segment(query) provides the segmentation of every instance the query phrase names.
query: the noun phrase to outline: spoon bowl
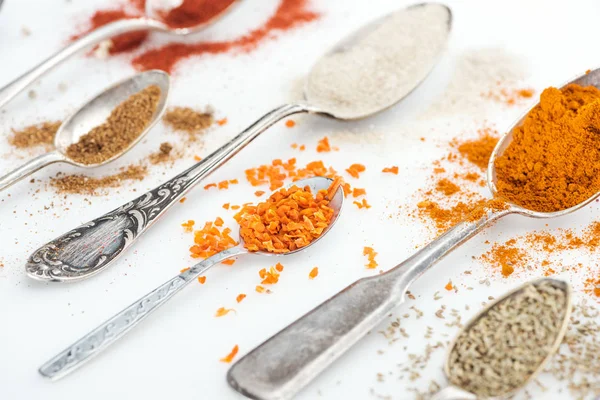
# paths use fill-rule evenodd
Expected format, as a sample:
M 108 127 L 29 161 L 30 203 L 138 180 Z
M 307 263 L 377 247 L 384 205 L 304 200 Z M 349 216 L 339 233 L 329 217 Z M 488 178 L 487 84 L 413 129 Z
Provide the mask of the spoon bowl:
M 165 110 L 170 86 L 169 75 L 161 71 L 153 70 L 140 73 L 116 83 L 92 99 L 64 121 L 59 128 L 54 138 L 55 150 L 37 157 L 0 178 L 0 191 L 6 188 L 46 166 L 60 162 L 71 164 L 83 168 L 94 168 L 108 163 L 120 157 L 127 152 L 143 138 L 160 119 Z M 67 154 L 67 150 L 70 145 L 78 142 L 79 138 L 95 127 L 101 125 L 111 113 L 113 109 L 130 96 L 151 85 L 157 85 L 161 91 L 157 106 L 152 118 L 138 137 L 134 140 L 121 152 L 99 163 L 93 164 L 84 164 L 71 159 Z
M 202 261 L 181 273 L 141 298 L 105 322 L 44 364 L 39 370 L 40 374 L 49 378 L 59 378 L 71 372 L 96 355 L 118 339 L 123 336 L 143 319 L 176 294 L 188 284 L 195 280 L 213 266 L 227 259 L 249 253 L 240 238 L 238 245 L 222 251 Z M 285 253 L 252 252 L 261 255 L 272 255 L 285 256 L 306 250 L 327 234 L 336 222 L 340 214 L 344 200 L 343 188 L 339 186 L 329 204 L 334 211 L 332 218 L 327 227 L 319 237 L 310 242 L 307 246 Z M 298 181 L 291 184 L 301 187 L 308 186 L 314 195 L 320 190 L 329 188 L 333 180 L 325 177 L 313 177 Z
M 205 29 L 223 17 L 232 10 L 239 4 L 240 0 L 233 0 L 228 4 L 216 11 L 211 17 L 192 26 L 173 28 L 162 22 L 162 15 L 168 10 L 177 7 L 161 7 L 161 0 L 146 0 L 145 5 L 145 10 L 146 18 L 150 20 L 153 23 L 162 24 L 165 33 L 177 35 L 181 36 L 185 36 L 197 33 Z

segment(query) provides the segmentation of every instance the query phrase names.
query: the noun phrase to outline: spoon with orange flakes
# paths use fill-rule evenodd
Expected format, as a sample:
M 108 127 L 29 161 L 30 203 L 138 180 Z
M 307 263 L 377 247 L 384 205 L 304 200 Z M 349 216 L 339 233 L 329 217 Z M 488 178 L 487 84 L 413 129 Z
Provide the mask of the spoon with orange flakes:
M 236 242 L 226 233 L 221 233 L 221 239 L 232 246 L 209 257 L 166 282 L 138 300 L 105 322 L 44 364 L 38 371 L 45 377 L 58 378 L 66 375 L 100 352 L 121 337 L 187 285 L 202 275 L 213 266 L 233 257 L 248 253 L 254 253 L 264 255 L 289 255 L 306 249 L 314 244 L 328 232 L 336 221 L 342 208 L 344 197 L 340 178 L 311 177 L 297 182 L 291 186 L 274 192 L 267 200 L 256 205 L 245 205 L 234 217 L 240 226 L 240 241 Z M 208 255 L 210 245 L 209 241 L 195 245 L 197 254 Z

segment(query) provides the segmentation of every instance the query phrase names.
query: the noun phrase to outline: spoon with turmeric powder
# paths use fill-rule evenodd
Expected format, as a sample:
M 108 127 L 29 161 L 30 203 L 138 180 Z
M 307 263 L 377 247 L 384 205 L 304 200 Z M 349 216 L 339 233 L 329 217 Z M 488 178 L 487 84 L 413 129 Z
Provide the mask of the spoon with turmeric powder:
M 111 86 L 89 101 L 63 122 L 56 133 L 54 140 L 55 150 L 37 157 L 0 178 L 0 191 L 48 165 L 61 162 L 84 168 L 94 168 L 108 163 L 120 157 L 132 148 L 142 139 L 159 120 L 165 111 L 170 82 L 169 75 L 162 71 L 152 70 L 134 75 Z
M 235 217 L 240 226 L 240 239 L 238 243 L 229 236 L 228 230 L 222 230 L 217 240 L 215 232 L 211 241 L 218 240 L 224 249 L 179 274 L 141 298 L 96 328 L 43 365 L 39 371 L 44 377 L 59 378 L 69 373 L 106 348 L 129 331 L 142 320 L 189 284 L 215 265 L 234 257 L 249 253 L 264 255 L 290 255 L 307 249 L 321 239 L 332 228 L 340 214 L 344 199 L 341 178 L 312 177 L 297 182 L 290 187 L 276 191 L 267 200 L 256 205 L 245 205 Z
M 600 196 L 600 81 L 600 68 L 578 77 L 559 89 L 550 87 L 541 94 L 540 102 L 518 121 L 498 142 L 489 160 L 486 182 L 494 198 L 475 208 L 466 218 L 397 266 L 382 274 L 358 280 L 275 335 L 249 353 L 232 366 L 228 374 L 228 381 L 234 389 L 249 397 L 259 399 L 290 399 L 322 371 L 402 303 L 411 284 L 446 255 L 494 221 L 513 213 L 534 218 L 552 218 L 567 215 L 589 204 Z M 502 274 L 510 274 L 515 265 L 505 265 Z

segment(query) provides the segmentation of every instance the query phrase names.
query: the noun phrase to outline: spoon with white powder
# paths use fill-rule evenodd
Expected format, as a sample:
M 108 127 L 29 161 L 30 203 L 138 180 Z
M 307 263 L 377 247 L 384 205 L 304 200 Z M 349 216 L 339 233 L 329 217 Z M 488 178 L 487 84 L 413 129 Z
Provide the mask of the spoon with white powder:
M 85 278 L 103 270 L 115 260 L 172 205 L 176 203 L 188 190 L 223 164 L 269 127 L 288 116 L 299 113 L 312 113 L 330 116 L 342 120 L 352 120 L 368 117 L 397 103 L 419 85 L 432 69 L 445 46 L 450 32 L 452 16 L 450 10 L 442 4 L 424 3 L 393 12 L 362 27 L 342 41 L 316 63 L 307 78 L 305 89 L 305 101 L 281 106 L 268 113 L 216 151 L 195 165 L 149 192 L 109 213 L 85 224 L 46 244 L 29 257 L 26 269 L 29 276 L 36 279 L 51 281 L 71 281 Z

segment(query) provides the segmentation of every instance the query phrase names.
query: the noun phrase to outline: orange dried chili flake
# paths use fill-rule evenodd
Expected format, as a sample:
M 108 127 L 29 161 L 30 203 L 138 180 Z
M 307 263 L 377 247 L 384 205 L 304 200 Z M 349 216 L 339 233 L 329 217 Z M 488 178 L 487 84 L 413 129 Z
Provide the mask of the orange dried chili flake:
M 451 281 L 449 281 L 444 287 L 446 290 L 451 291 L 454 287 Z
M 234 264 L 236 260 L 234 259 L 228 259 L 230 260 L 225 260 L 221 262 L 221 264 L 230 266 Z
M 382 172 L 385 173 L 390 173 L 398 175 L 399 169 L 397 166 L 391 166 L 393 167 L 389 167 L 383 168 Z
M 238 205 L 232 205 L 231 208 L 232 210 L 236 210 L 240 209 L 240 206 Z
M 180 203 L 184 203 L 186 201 L 186 197 L 184 197 L 179 200 Z
M 259 277 L 262 279 L 264 279 L 266 275 L 266 273 L 267 273 L 265 268 L 261 268 L 263 269 L 259 270 Z
M 194 155 L 194 160 L 196 161 L 200 161 L 203 159 L 197 155 Z
M 205 191 L 206 190 L 210 189 L 212 187 L 217 187 L 217 184 L 213 183 L 211 183 L 204 186 Z
M 336 171 L 331 168 L 326 168 L 322 161 L 314 161 L 307 164 L 305 168 L 297 168 L 295 157 L 284 162 L 280 159 L 273 160 L 270 165 L 262 165 L 255 168 L 247 169 L 245 173 L 247 181 L 253 186 L 269 185 L 270 190 L 276 190 L 284 186 L 284 181 L 289 178 L 295 181 L 306 178 L 316 176 L 321 176 L 333 178 L 336 176 Z M 300 146 L 300 150 L 304 150 L 305 146 Z
M 230 235 L 232 229 L 226 228 L 221 229 L 211 221 L 205 223 L 203 228 L 194 232 L 194 245 L 190 247 L 191 256 L 194 258 L 206 258 L 236 245 L 238 244 Z
M 217 119 L 217 124 L 220 126 L 222 126 L 226 124 L 227 124 L 228 120 L 227 118 L 223 118 L 218 120 Z
M 366 189 L 354 188 L 352 194 L 354 198 L 361 196 L 366 195 Z
M 183 273 L 191 269 L 188 267 L 186 268 L 184 268 L 180 270 L 180 273 Z
M 330 223 L 333 216 L 333 209 L 328 205 L 327 190 L 320 190 L 314 197 L 308 186 L 303 188 L 294 185 L 288 189 L 281 189 L 272 194 L 267 200 L 256 205 L 246 205 L 233 217 L 240 225 L 240 235 L 244 241 L 244 246 L 250 251 L 257 251 L 261 250 L 276 253 L 284 253 L 304 247 L 320 236 Z M 339 180 L 335 180 L 333 184 L 339 185 Z
M 306 148 L 306 146 L 304 145 L 300 145 L 299 149 L 300 151 L 304 151 Z
M 236 297 L 237 304 L 238 303 L 240 303 L 246 296 L 247 295 L 242 293 L 240 294 Z
M 238 345 L 235 345 L 229 354 L 225 357 L 220 359 L 221 362 L 230 363 L 231 363 L 237 354 L 239 350 L 239 349 Z
M 229 185 L 229 182 L 226 180 L 218 183 L 218 188 L 219 190 L 228 189 Z
M 365 165 L 359 164 L 353 164 L 345 171 L 351 176 L 355 178 L 359 178 L 360 173 L 365 171 L 366 169 Z
M 363 198 L 361 202 L 355 201 L 353 202 L 359 209 L 366 208 L 366 209 L 371 208 L 371 205 L 368 204 L 366 200 L 366 199 Z
M 229 179 L 229 184 L 237 184 L 239 183 L 238 179 L 231 179 L 230 181 Z
M 271 266 L 269 270 L 264 269 L 264 268 L 259 271 L 259 275 L 262 279 L 261 284 L 276 284 L 278 281 L 280 275 L 277 271 L 275 267 Z
M 326 135 L 323 139 L 319 140 L 317 146 L 316 151 L 319 152 L 330 152 L 331 150 L 331 148 L 328 137 Z
M 350 184 L 346 183 L 343 183 L 342 186 L 344 193 L 345 198 L 353 193 L 353 191 Z
M 257 291 L 255 292 L 261 293 L 265 292 L 265 288 L 259 285 L 257 285 L 255 289 Z
M 366 255 L 368 259 L 369 263 L 365 265 L 368 269 L 372 269 L 376 268 L 379 264 L 375 261 L 375 257 L 378 253 L 374 251 L 375 250 L 371 247 L 364 246 L 363 251 L 363 255 Z
M 230 312 L 235 312 L 235 310 L 233 309 L 227 309 L 223 307 L 220 307 L 216 312 L 215 317 L 221 317 L 226 315 Z
M 255 196 L 259 197 L 263 195 L 264 194 L 266 193 L 263 191 L 258 190 L 260 191 L 255 191 Z
M 224 223 L 224 222 L 221 217 L 217 217 L 214 222 L 214 225 L 218 227 L 222 227 Z
M 204 276 L 200 276 L 199 278 L 198 276 L 198 281 L 200 284 L 204 284 L 206 281 L 206 277 Z
M 309 279 L 314 279 L 318 274 L 318 267 L 315 267 L 310 271 L 309 275 Z
M 298 148 L 298 144 L 294 143 L 291 145 L 292 150 L 293 149 L 297 149 Z
M 287 126 L 285 127 L 291 128 L 295 126 L 296 124 L 294 120 L 288 119 L 285 124 Z
M 282 272 L 284 270 L 284 266 L 280 263 L 278 263 L 275 265 L 275 269 L 280 272 Z
M 229 210 L 230 207 L 230 203 L 224 203 L 222 207 L 227 210 Z
M 193 220 L 189 220 L 186 222 L 181 224 L 182 227 L 184 227 L 184 231 L 187 232 L 192 232 L 193 228 L 194 224 L 195 226 L 195 221 Z

